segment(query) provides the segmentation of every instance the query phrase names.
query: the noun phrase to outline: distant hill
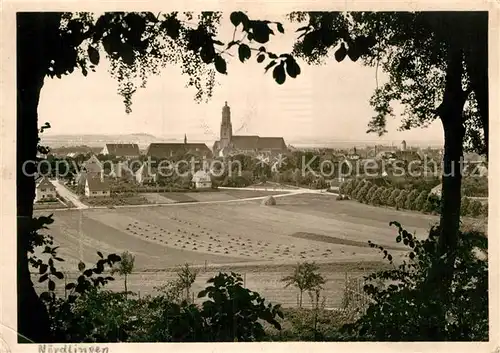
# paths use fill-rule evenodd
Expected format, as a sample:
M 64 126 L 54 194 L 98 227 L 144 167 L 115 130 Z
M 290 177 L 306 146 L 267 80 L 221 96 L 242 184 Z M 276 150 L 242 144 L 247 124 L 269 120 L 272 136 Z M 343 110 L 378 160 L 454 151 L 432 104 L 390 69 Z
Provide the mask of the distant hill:
M 101 134 L 67 135 L 42 135 L 41 139 L 42 143 L 54 148 L 57 147 L 66 147 L 83 145 L 93 147 L 103 147 L 107 143 L 135 143 L 142 147 L 146 146 L 153 142 L 159 142 L 159 139 L 154 135 L 143 133 L 136 133 L 132 134 L 108 135 Z

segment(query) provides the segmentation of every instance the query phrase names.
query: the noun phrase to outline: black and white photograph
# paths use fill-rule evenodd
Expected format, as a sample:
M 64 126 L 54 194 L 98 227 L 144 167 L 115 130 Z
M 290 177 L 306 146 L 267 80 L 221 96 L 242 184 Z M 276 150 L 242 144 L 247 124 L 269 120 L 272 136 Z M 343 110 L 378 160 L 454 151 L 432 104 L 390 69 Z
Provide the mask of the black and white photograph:
M 12 209 L 9 227 L 2 230 L 2 272 L 8 257 L 11 275 L 2 280 L 2 299 L 12 292 L 13 301 L 0 304 L 2 353 L 20 347 L 42 353 L 107 353 L 117 349 L 112 343 L 171 343 L 400 342 L 483 342 L 484 351 L 493 352 L 498 345 L 498 283 L 497 258 L 493 267 L 488 255 L 498 243 L 488 245 L 488 234 L 499 217 L 491 180 L 490 123 L 498 129 L 498 102 L 492 99 L 492 84 L 498 89 L 497 27 L 499 4 L 484 2 L 483 7 L 456 10 L 418 9 L 349 10 L 311 9 L 260 3 L 200 11 L 179 5 L 175 10 L 144 6 L 139 10 L 90 11 L 74 2 L 70 11 L 17 10 L 9 15 L 13 53 L 2 49 L 2 62 L 10 55 L 13 83 L 7 100 L 13 111 L 2 116 L 15 130 L 2 129 L 2 160 L 2 210 Z

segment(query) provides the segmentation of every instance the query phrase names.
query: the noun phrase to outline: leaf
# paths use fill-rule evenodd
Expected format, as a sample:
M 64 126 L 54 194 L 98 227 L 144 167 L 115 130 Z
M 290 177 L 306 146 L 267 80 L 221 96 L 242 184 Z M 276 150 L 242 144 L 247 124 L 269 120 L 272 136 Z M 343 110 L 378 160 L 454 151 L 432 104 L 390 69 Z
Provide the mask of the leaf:
M 261 54 L 257 56 L 257 61 L 258 63 L 262 63 L 265 59 L 265 55 L 263 54 Z
M 54 291 L 55 289 L 55 282 L 51 280 L 50 279 L 48 285 L 49 291 Z
M 281 63 L 273 69 L 273 77 L 277 83 L 281 85 L 282 84 L 285 82 L 286 78 L 285 70 L 284 65 L 285 64 Z
M 64 274 L 61 272 L 58 271 L 54 273 L 55 277 L 59 278 L 57 279 L 62 279 L 64 278 Z
M 41 283 L 47 280 L 49 275 L 50 274 L 46 274 L 42 275 L 39 279 L 39 283 Z
M 40 264 L 39 273 L 40 274 L 45 274 L 47 272 L 48 266 L 47 264 Z
M 265 72 L 266 72 L 277 63 L 275 60 L 271 61 L 265 68 Z
M 273 59 L 277 59 L 278 57 L 276 54 L 272 53 L 268 53 L 269 58 Z
M 68 290 L 70 290 L 76 287 L 77 286 L 73 283 L 69 283 L 64 287 Z
M 339 49 L 337 49 L 334 55 L 337 62 L 340 62 L 344 60 L 347 54 L 347 51 L 344 43 L 341 43 L 341 45 Z
M 278 22 L 277 24 L 277 28 L 280 33 L 284 34 L 285 32 L 282 24 Z
M 399 234 L 396 238 L 396 242 L 399 243 L 401 242 L 402 238 Z
M 265 22 L 261 21 L 254 21 L 252 26 L 253 32 L 253 39 L 259 43 L 263 44 L 269 41 L 269 35 L 273 33 Z
M 99 251 L 97 251 L 98 256 L 102 259 L 103 259 L 103 254 Z
M 354 45 L 350 45 L 348 50 L 347 53 L 347 54 L 352 61 L 355 62 L 359 59 L 360 55 L 358 48 Z
M 218 72 L 222 74 L 227 74 L 227 65 L 225 60 L 219 55 L 215 57 L 214 61 L 215 67 Z
M 88 277 L 92 276 L 93 272 L 93 271 L 92 269 L 88 269 L 84 271 L 83 274 Z
M 85 263 L 81 262 L 79 262 L 78 267 L 78 269 L 81 273 L 84 269 L 85 271 Z
M 65 260 L 62 258 L 58 257 L 54 257 L 55 260 L 60 262 L 64 262 Z
M 288 57 L 286 61 L 285 60 L 286 65 L 286 69 L 287 73 L 290 77 L 295 78 L 300 74 L 300 67 L 292 57 Z
M 243 62 L 251 57 L 251 51 L 248 45 L 244 44 L 240 44 L 238 51 L 240 61 Z
M 415 256 L 415 253 L 414 252 L 410 252 L 409 256 L 411 260 L 412 259 L 413 260 Z
M 88 53 L 90 62 L 94 65 L 98 65 L 99 63 L 100 57 L 99 53 L 97 49 L 91 46 L 89 46 L 87 52 Z
M 107 259 L 109 260 L 107 261 L 113 262 L 117 262 L 121 261 L 121 257 L 119 255 L 115 254 L 111 254 L 109 255 L 108 255 Z
M 232 24 L 236 27 L 240 24 L 243 24 L 244 28 L 248 22 L 248 18 L 243 12 L 239 11 L 235 12 L 232 12 L 230 16 L 230 20 Z

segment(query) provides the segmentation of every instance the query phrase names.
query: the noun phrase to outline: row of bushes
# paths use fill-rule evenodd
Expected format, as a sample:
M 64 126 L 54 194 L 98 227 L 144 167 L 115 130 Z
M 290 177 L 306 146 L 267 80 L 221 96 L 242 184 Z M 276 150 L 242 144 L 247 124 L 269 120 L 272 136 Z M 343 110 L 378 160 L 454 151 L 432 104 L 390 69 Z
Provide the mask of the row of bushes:
M 143 196 L 136 195 L 132 196 L 128 196 L 124 197 L 125 196 L 101 197 L 89 198 L 84 196 L 80 197 L 81 201 L 91 206 L 109 206 L 130 205 L 134 205 L 147 204 L 150 202 Z
M 357 180 L 351 179 L 340 186 L 339 191 L 341 195 L 345 195 L 360 202 L 377 206 L 384 206 L 393 207 L 400 209 L 419 211 L 427 213 L 439 214 L 441 207 L 441 199 L 436 195 L 431 194 L 426 190 L 419 191 L 416 189 L 409 190 L 390 187 L 378 186 L 367 180 Z M 461 212 L 463 216 L 468 216 L 475 217 L 488 215 L 488 205 L 465 197 L 462 200 L 462 208 Z

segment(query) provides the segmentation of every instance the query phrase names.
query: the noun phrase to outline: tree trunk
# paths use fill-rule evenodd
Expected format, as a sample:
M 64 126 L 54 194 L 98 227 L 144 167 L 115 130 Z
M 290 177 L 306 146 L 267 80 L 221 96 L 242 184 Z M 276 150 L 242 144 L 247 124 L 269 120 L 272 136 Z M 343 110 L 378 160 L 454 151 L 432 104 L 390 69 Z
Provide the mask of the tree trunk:
M 125 295 L 125 299 L 127 299 L 127 295 L 128 291 L 127 286 L 127 275 L 125 272 L 124 279 L 124 283 Z
M 440 229 L 441 235 L 439 241 L 439 251 L 440 255 L 451 255 L 448 265 L 452 265 L 454 259 L 453 254 L 456 250 L 460 223 L 461 189 L 463 150 L 463 146 L 465 131 L 463 116 L 464 105 L 469 92 L 464 92 L 462 88 L 462 78 L 463 74 L 462 51 L 455 51 L 450 54 L 446 77 L 445 90 L 442 103 L 438 111 L 440 117 L 443 125 L 444 133 L 444 148 L 443 167 L 442 190 L 442 200 L 440 222 Z
M 37 152 L 37 139 L 38 135 L 37 118 L 37 109 L 40 92 L 43 82 L 43 77 L 37 73 L 23 71 L 18 68 L 17 79 L 17 192 L 17 267 L 18 281 L 17 285 L 18 297 L 18 329 L 19 333 L 36 342 L 43 342 L 47 340 L 49 323 L 46 309 L 39 299 L 34 289 L 30 276 L 27 251 L 29 246 L 29 241 L 31 229 L 31 222 L 33 215 L 33 205 L 35 194 L 35 184 L 33 174 L 36 169 L 35 164 Z M 23 166 L 27 167 L 23 173 Z
M 47 309 L 36 294 L 31 280 L 27 253 L 30 243 L 31 222 L 33 215 L 33 205 L 35 194 L 35 183 L 33 174 L 36 169 L 35 163 L 37 154 L 38 134 L 37 109 L 41 90 L 46 72 L 48 59 L 46 54 L 49 49 L 46 37 L 57 34 L 59 19 L 58 15 L 54 13 L 41 14 L 33 13 L 17 13 L 17 129 L 17 158 L 16 165 L 17 182 L 16 186 L 17 198 L 17 262 L 18 330 L 19 334 L 30 340 L 38 343 L 50 341 L 50 324 Z
M 299 297 L 299 308 L 302 308 L 302 302 L 303 292 L 304 291 L 300 290 Z
M 430 324 L 427 336 L 430 341 L 442 340 L 446 338 L 445 326 L 447 318 L 446 303 L 449 299 L 449 292 L 453 275 L 460 223 L 461 193 L 463 146 L 465 131 L 463 115 L 464 105 L 469 92 L 464 92 L 462 88 L 463 65 L 462 61 L 463 55 L 462 51 L 450 49 L 449 60 L 446 75 L 445 89 L 442 103 L 437 111 L 443 125 L 444 133 L 444 146 L 441 213 L 439 227 L 440 235 L 438 241 L 438 257 L 428 278 L 428 295 L 434 299 L 432 310 L 434 314 L 430 319 Z

